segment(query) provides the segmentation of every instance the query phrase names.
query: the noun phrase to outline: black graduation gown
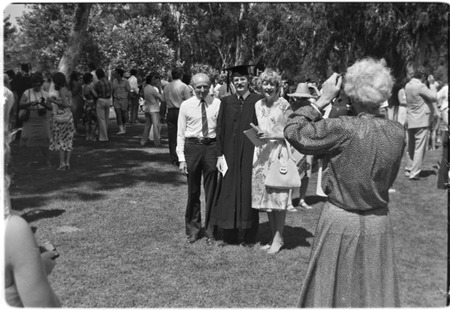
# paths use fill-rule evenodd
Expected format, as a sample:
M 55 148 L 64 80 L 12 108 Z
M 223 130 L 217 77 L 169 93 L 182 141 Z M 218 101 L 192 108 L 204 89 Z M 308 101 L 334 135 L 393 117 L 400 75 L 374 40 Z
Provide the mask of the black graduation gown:
M 244 135 L 243 131 L 251 128 L 250 123 L 257 124 L 257 119 L 255 113 L 255 103 L 263 97 L 255 93 L 250 93 L 250 95 L 246 98 L 242 107 L 238 98 L 236 95 L 230 95 L 222 99 L 217 122 L 217 146 L 218 156 L 224 155 L 228 168 L 224 178 L 220 172 L 218 185 L 216 189 L 211 218 L 212 223 L 224 229 L 249 229 L 252 225 L 252 219 L 251 212 L 254 212 L 251 207 L 251 188 L 252 170 L 254 147 L 253 143 Z

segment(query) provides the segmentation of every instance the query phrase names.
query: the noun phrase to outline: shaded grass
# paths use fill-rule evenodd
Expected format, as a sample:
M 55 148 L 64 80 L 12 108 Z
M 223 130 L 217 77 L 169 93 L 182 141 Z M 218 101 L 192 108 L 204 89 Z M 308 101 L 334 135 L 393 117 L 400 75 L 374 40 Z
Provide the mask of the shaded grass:
M 116 128 L 112 127 L 110 141 L 105 144 L 84 141 L 82 136 L 76 138 L 71 170 L 64 172 L 40 168 L 36 165 L 29 169 L 20 166 L 25 162 L 23 150 L 13 144 L 12 179 L 11 193 L 13 208 L 27 219 L 34 228 L 37 240 L 49 239 L 54 243 L 61 254 L 50 280 L 65 307 L 106 307 L 110 308 L 141 307 L 295 307 L 307 266 L 316 225 L 324 200 L 314 195 L 317 175 L 313 173 L 308 191 L 307 202 L 313 205 L 315 209 L 288 214 L 285 231 L 285 249 L 275 256 L 268 256 L 257 247 L 249 249 L 236 246 L 221 248 L 207 245 L 202 239 L 192 245 L 185 244 L 184 214 L 187 189 L 186 180 L 170 162 L 168 148 L 140 147 L 139 139 L 143 124 L 129 126 L 126 136 L 115 136 Z M 445 299 L 438 288 L 445 291 L 447 264 L 447 192 L 436 189 L 436 179 L 432 167 L 440 156 L 439 150 L 427 153 L 425 162 L 427 177 L 415 183 L 406 179 L 402 169 L 393 187 L 398 191 L 391 195 L 390 207 L 395 235 L 396 256 L 401 292 L 401 305 L 407 307 L 444 307 Z M 269 227 L 266 214 L 261 213 L 259 239 L 265 242 L 269 237 Z M 55 153 L 52 161 L 56 166 L 57 158 Z

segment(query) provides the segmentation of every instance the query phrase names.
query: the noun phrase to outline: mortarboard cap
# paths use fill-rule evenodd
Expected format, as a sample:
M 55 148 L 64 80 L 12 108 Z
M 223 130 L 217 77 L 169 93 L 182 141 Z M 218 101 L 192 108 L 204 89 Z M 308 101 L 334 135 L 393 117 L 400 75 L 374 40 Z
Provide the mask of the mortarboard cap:
M 223 70 L 227 71 L 227 91 L 229 91 L 230 77 L 231 76 L 233 76 L 233 74 L 236 74 L 244 76 L 249 76 L 253 75 L 252 72 L 251 67 L 254 67 L 254 65 L 239 65 L 227 68 L 226 68 Z
M 239 65 L 235 66 L 224 69 L 225 70 L 230 74 L 236 73 L 240 75 L 252 75 L 251 68 L 252 67 L 254 67 L 254 65 Z

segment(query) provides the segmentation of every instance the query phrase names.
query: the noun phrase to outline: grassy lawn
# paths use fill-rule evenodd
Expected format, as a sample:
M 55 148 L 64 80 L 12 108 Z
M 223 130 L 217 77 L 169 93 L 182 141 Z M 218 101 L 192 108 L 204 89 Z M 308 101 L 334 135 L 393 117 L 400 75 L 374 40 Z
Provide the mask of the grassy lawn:
M 143 127 L 143 123 L 130 125 L 125 136 L 116 136 L 117 128 L 112 118 L 109 143 L 85 142 L 83 136 L 77 136 L 70 171 L 56 171 L 57 153 L 52 154 L 53 169 L 41 168 L 38 163 L 29 168 L 24 167 L 26 150 L 19 148 L 14 141 L 12 148 L 12 165 L 13 183 L 11 187 L 12 207 L 29 221 L 39 242 L 47 239 L 53 242 L 61 254 L 50 280 L 64 307 L 106 307 L 110 308 L 147 307 L 296 307 L 307 265 L 315 228 L 324 200 L 315 195 L 317 173 L 313 174 L 308 191 L 307 202 L 313 204 L 314 209 L 288 214 L 285 232 L 285 248 L 275 256 L 269 256 L 257 247 L 251 249 L 235 246 L 225 247 L 209 246 L 202 240 L 190 245 L 185 242 L 184 214 L 187 190 L 186 180 L 170 162 L 168 148 L 141 147 L 139 143 Z M 447 192 L 436 188 L 437 178 L 434 167 L 442 154 L 440 150 L 427 152 L 425 160 L 425 178 L 412 182 L 403 176 L 403 166 L 394 185 L 396 192 L 391 195 L 390 207 L 395 235 L 396 256 L 403 307 L 444 307 L 446 300 L 440 290 L 445 291 L 447 278 Z M 266 214 L 260 214 L 260 239 L 265 241 L 270 233 Z

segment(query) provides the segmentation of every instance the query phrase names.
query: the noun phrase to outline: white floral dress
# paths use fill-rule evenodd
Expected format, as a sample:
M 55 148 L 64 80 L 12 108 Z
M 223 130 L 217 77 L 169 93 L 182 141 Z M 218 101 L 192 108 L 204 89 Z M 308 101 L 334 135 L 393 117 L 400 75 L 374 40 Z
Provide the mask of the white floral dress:
M 280 210 L 286 210 L 289 200 L 289 189 L 283 189 L 267 188 L 265 185 L 265 180 L 268 169 L 273 162 L 277 160 L 279 155 L 284 160 L 288 155 L 285 140 L 274 139 L 259 147 L 255 147 L 253 159 L 252 184 L 252 208 L 265 211 Z M 265 105 L 264 99 L 258 101 L 255 105 L 255 111 L 258 121 L 258 127 L 262 130 L 266 131 L 270 134 L 276 136 L 283 136 L 283 131 L 288 117 L 292 112 L 288 101 L 281 97 L 270 108 Z
M 50 141 L 50 145 L 49 149 L 53 151 L 73 151 L 73 142 L 75 131 L 74 123 L 72 113 L 70 113 L 71 116 L 69 122 L 65 123 L 57 123 L 54 116 L 53 119 L 52 124 Z M 70 107 L 63 108 L 59 108 L 54 104 L 54 115 L 62 113 L 66 110 L 71 111 Z M 52 95 L 60 99 L 60 92 L 55 90 Z M 66 99 L 71 101 L 71 98 Z

